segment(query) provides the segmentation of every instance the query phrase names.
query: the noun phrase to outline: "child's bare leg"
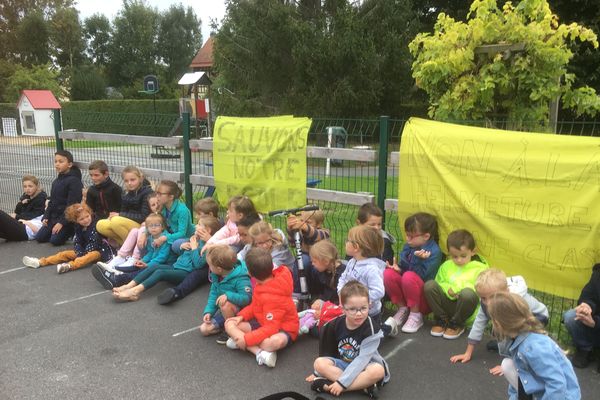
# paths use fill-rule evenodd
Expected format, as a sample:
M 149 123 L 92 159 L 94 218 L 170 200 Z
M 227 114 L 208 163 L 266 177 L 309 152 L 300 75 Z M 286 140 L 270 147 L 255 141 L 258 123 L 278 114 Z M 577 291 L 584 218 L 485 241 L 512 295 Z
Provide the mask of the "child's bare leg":
M 234 320 L 227 320 L 225 323 L 225 330 L 227 334 L 231 337 L 237 337 L 238 335 L 242 335 L 246 333 L 251 331 L 252 328 L 248 322 L 242 321 L 238 323 Z
M 216 327 L 216 326 L 209 322 L 210 323 L 203 322 L 200 327 L 201 334 L 204 336 L 208 336 L 213 335 L 219 332 L 220 329 Z
M 114 292 L 113 295 L 114 297 L 119 299 L 120 300 L 126 300 L 135 301 L 139 299 L 139 295 L 145 290 L 145 287 L 141 284 L 118 292 Z
M 361 390 L 372 386 L 383 379 L 385 375 L 385 371 L 384 367 L 380 364 L 376 363 L 370 363 L 365 369 L 365 370 L 360 373 L 346 390 L 349 391 Z
M 224 304 L 224 305 L 220 307 L 220 309 L 222 316 L 226 319 L 230 318 L 235 316 L 238 310 L 238 307 L 232 303 L 228 301 Z
M 343 371 L 335 365 L 331 359 L 324 357 L 320 357 L 315 360 L 314 365 L 314 371 L 318 373 L 318 375 L 331 381 L 334 382 L 342 375 Z
M 132 288 L 138 285 L 138 283 L 133 280 L 131 280 L 128 284 L 113 288 L 113 293 L 118 293 Z
M 289 338 L 286 334 L 279 332 L 264 340 L 257 346 L 259 350 L 263 350 L 271 352 L 274 352 L 283 348 L 287 346 Z

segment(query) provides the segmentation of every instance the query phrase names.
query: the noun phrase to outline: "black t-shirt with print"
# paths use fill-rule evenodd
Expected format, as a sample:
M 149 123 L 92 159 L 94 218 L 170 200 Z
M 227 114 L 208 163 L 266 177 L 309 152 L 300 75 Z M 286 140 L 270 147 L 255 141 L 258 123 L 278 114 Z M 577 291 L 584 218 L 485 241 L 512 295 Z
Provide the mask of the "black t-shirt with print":
M 360 326 L 355 329 L 351 330 L 346 326 L 345 316 L 342 316 L 335 327 L 335 335 L 337 339 L 337 349 L 339 356 L 338 358 L 348 363 L 352 362 L 358 355 L 362 341 L 373 334 L 371 327 L 370 318 L 367 318 Z M 379 331 L 379 325 L 371 319 L 373 326 L 375 332 Z

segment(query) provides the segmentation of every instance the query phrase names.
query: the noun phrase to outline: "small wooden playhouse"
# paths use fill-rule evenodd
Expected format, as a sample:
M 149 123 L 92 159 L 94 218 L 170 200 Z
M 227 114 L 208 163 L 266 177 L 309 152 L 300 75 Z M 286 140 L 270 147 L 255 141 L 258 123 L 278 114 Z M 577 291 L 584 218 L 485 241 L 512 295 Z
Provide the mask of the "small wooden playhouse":
M 50 90 L 23 90 L 17 105 L 21 126 L 21 135 L 46 136 L 54 136 L 54 126 L 53 111 L 62 108 Z

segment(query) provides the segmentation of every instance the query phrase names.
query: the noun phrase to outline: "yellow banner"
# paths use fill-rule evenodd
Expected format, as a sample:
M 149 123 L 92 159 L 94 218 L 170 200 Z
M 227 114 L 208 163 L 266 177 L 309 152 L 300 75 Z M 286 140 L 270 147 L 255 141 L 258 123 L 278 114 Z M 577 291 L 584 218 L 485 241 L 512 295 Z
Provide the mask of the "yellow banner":
M 591 267 L 600 260 L 600 239 L 598 232 L 600 217 L 600 138 L 594 138 L 497 130 L 456 125 L 411 118 L 404 128 L 400 150 L 399 215 L 402 225 L 405 218 L 414 212 L 423 211 L 436 215 L 440 224 L 440 247 L 446 252 L 445 242 L 448 232 L 463 227 L 474 234 L 480 253 L 495 267 L 502 269 L 509 275 L 523 274 L 530 288 L 569 298 L 578 298 L 580 291 L 591 275 Z
M 295 118 L 291 116 L 251 118 L 218 117 L 214 130 L 214 147 L 213 152 L 215 184 L 219 200 L 223 203 L 233 196 L 243 194 L 250 196 L 258 211 L 265 212 L 278 209 L 298 207 L 306 204 L 306 147 L 308 132 L 312 121 L 308 118 Z

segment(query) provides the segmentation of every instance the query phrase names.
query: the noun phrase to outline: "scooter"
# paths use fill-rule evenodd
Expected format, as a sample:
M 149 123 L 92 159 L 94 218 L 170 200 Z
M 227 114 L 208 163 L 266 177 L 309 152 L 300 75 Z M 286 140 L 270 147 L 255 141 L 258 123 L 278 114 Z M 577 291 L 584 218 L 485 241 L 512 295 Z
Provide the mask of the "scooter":
M 306 275 L 306 271 L 303 264 L 302 257 L 302 238 L 300 230 L 295 230 L 293 233 L 294 243 L 295 241 L 297 267 L 298 271 L 300 286 L 300 294 L 298 298 L 298 311 L 304 310 L 310 307 L 310 295 L 308 291 L 308 287 Z M 270 216 L 282 216 L 286 217 L 290 215 L 295 215 L 300 212 L 305 211 L 315 211 L 319 209 L 318 205 L 308 205 L 303 207 L 281 210 L 272 211 L 267 214 Z

